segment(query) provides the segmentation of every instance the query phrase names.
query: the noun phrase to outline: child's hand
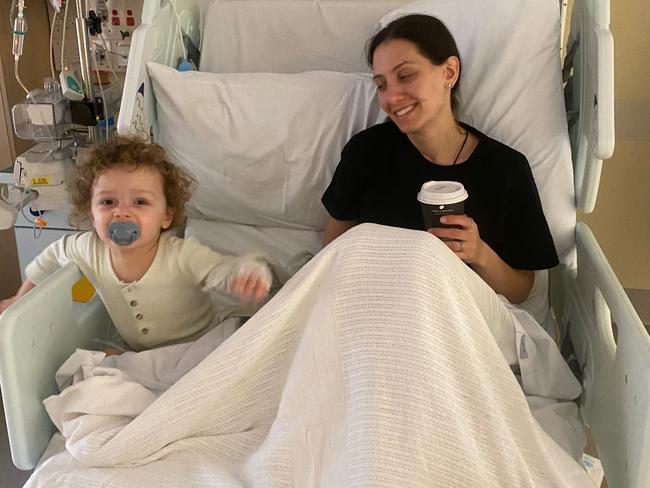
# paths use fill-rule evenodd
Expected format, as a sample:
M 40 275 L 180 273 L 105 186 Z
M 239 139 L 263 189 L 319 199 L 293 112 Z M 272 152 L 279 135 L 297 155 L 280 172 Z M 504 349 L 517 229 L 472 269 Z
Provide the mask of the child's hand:
M 0 315 L 10 306 L 20 298 L 36 286 L 33 282 L 27 279 L 22 284 L 14 296 L 8 298 L 0 301 Z
M 115 355 L 119 355 L 123 353 L 124 351 L 112 346 L 107 346 L 109 347 L 104 348 L 103 352 L 105 353 L 106 357 L 112 356 Z
M 229 286 L 230 292 L 239 298 L 244 303 L 251 302 L 256 304 L 260 302 L 268 295 L 272 281 L 272 275 L 268 266 L 260 262 L 253 261 L 244 263 L 238 267 L 231 279 Z
M 3 300 L 0 300 L 0 314 L 1 314 L 19 298 L 17 294 L 13 296 Z

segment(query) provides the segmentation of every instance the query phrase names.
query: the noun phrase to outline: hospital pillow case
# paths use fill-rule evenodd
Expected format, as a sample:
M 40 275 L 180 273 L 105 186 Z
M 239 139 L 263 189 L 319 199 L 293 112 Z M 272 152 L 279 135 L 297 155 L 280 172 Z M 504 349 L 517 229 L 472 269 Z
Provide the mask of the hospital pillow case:
M 190 213 L 201 218 L 247 225 L 320 231 L 324 224 L 326 212 L 320 201 L 338 163 L 343 146 L 352 135 L 386 118 L 376 101 L 374 84 L 369 74 L 350 74 L 334 72 L 309 72 L 294 74 L 246 73 L 221 74 L 201 72 L 182 72 L 154 63 L 147 63 L 156 99 L 161 143 L 165 148 L 171 160 L 188 169 L 199 182 L 190 204 Z
M 459 108 L 459 118 L 488 135 L 518 150 L 528 158 L 560 259 L 570 265 L 575 263 L 575 228 L 576 210 L 570 145 L 562 87 L 559 46 L 560 38 L 560 17 L 557 3 L 546 0 L 491 0 L 487 1 L 463 0 L 417 0 L 387 14 L 379 21 L 382 26 L 405 14 L 420 13 L 436 16 L 444 22 L 456 39 L 462 62 Z

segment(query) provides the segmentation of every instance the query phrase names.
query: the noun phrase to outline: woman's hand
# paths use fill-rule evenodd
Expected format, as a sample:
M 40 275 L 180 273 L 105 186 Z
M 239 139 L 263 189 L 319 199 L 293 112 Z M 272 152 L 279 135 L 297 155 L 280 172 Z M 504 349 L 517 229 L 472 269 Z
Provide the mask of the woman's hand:
M 267 265 L 260 262 L 248 262 L 241 265 L 237 270 L 231 279 L 229 288 L 232 293 L 239 298 L 240 301 L 246 303 L 251 302 L 255 304 L 259 303 L 268 295 L 272 281 L 272 275 L 270 270 Z
M 450 215 L 441 218 L 441 223 L 460 226 L 462 228 L 432 228 L 427 231 L 439 238 L 460 258 L 465 262 L 471 265 L 472 269 L 496 292 L 503 295 L 512 303 L 517 304 L 526 300 L 534 283 L 534 275 L 533 271 L 517 269 L 513 268 L 500 258 L 492 248 L 481 239 L 477 225 L 472 219 L 464 215 Z
M 442 240 L 460 259 L 469 264 L 479 264 L 484 261 L 485 249 L 485 244 L 480 237 L 478 227 L 473 219 L 465 215 L 448 215 L 440 219 L 441 223 L 448 225 L 455 225 L 461 228 L 454 228 L 436 227 L 428 229 L 429 232 Z

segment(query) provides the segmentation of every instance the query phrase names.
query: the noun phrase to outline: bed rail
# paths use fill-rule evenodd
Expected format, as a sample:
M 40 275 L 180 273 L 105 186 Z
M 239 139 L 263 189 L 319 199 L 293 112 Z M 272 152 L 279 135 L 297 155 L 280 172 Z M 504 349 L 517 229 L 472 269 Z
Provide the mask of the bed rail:
M 575 0 L 571 14 L 571 25 L 564 62 L 563 77 L 565 83 L 565 97 L 574 168 L 574 174 L 577 208 L 586 213 L 593 212 L 598 191 L 602 165 L 602 161 L 612 156 L 614 147 L 614 83 L 613 38 L 609 29 L 610 15 L 610 7 L 609 0 Z
M 90 348 L 95 339 L 109 337 L 111 322 L 100 299 L 96 296 L 88 303 L 77 303 L 72 301 L 71 288 L 82 276 L 76 265 L 70 263 L 49 277 L 0 315 L 0 384 L 12 458 L 16 467 L 23 470 L 33 469 L 47 446 L 55 429 L 42 404 L 42 399 L 59 392 L 53 374 L 77 347 Z
M 647 488 L 650 484 L 650 375 L 650 337 L 589 228 L 585 223 L 579 222 L 576 230 L 578 261 L 577 269 L 564 268 L 554 275 L 551 289 L 555 291 L 552 301 L 556 315 L 568 333 L 581 371 L 584 393 L 581 399 L 581 410 L 584 421 L 591 429 L 610 488 Z
M 144 133 L 153 140 L 157 140 L 157 119 L 155 115 L 155 100 L 152 93 L 152 88 L 146 66 L 147 61 L 152 61 L 169 66 L 176 67 L 179 59 L 184 55 L 184 48 L 180 38 L 188 38 L 196 48 L 200 45 L 201 16 L 209 0 L 158 0 L 144 3 L 141 24 L 133 32 L 129 57 L 117 126 L 118 133 L 125 134 Z

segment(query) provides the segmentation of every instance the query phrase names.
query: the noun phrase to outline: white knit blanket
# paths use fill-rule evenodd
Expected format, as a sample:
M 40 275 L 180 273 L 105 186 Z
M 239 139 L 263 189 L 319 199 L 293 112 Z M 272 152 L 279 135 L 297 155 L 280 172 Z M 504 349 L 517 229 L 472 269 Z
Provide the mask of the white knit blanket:
M 513 487 L 593 487 L 585 472 L 539 425 L 510 366 L 520 365 L 524 391 L 545 406 L 565 405 L 579 394 L 579 387 L 544 334 L 517 320 L 503 301 L 435 237 L 425 233 L 366 224 L 355 227 L 325 249 L 294 276 L 268 304 L 195 367 L 196 355 L 187 360 L 187 352 L 202 345 L 181 346 L 140 365 L 126 358 L 121 372 L 116 361 L 99 364 L 97 356 L 84 352 L 86 365 L 77 372 L 77 383 L 45 402 L 51 415 L 66 437 L 67 449 L 43 461 L 28 482 L 27 487 L 302 487 Z M 216 332 L 205 341 L 222 342 Z

